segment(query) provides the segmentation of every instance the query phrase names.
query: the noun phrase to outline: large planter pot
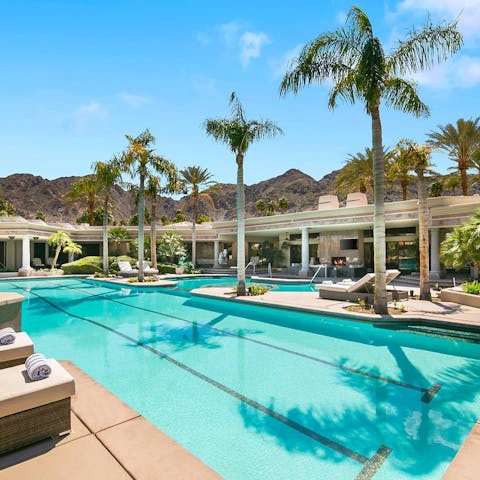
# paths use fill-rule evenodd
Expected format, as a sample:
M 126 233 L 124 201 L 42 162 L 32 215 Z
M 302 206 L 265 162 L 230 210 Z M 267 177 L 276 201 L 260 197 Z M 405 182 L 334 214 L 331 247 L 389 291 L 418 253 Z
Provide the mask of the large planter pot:
M 175 269 L 175 273 L 178 275 L 183 275 L 184 273 L 184 267 L 182 266 L 177 266 Z
M 447 289 L 443 289 L 440 293 L 440 297 L 441 301 L 458 303 L 459 304 L 480 308 L 480 295 L 475 295 L 466 293 L 461 290 L 454 288 L 449 288 Z

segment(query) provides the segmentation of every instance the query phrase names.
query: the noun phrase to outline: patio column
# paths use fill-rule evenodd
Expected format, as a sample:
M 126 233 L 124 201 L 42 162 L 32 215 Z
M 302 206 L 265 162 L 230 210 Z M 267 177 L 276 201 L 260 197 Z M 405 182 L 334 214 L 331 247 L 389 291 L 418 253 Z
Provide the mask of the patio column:
M 19 276 L 30 276 L 33 269 L 31 268 L 30 263 L 30 237 L 26 235 L 22 237 L 22 264 L 18 271 Z
M 26 269 L 26 267 L 30 268 L 30 237 L 28 236 L 23 236 L 22 239 L 22 263 L 21 267 Z
M 214 243 L 214 256 L 213 267 L 215 268 L 219 268 L 220 266 L 218 262 L 220 251 L 220 247 L 219 249 L 220 244 L 219 240 L 215 240 Z
M 440 271 L 439 248 L 439 228 L 432 228 L 430 231 L 430 279 L 435 280 L 440 278 Z
M 307 276 L 309 269 L 309 236 L 307 227 L 302 227 L 301 232 L 301 258 L 302 262 L 301 265 L 301 269 L 299 272 L 299 276 Z

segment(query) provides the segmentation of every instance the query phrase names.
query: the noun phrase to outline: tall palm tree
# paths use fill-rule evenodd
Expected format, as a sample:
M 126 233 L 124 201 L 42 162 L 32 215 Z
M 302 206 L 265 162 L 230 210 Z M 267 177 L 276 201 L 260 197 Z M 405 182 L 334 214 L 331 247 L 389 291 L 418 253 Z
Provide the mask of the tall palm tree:
M 359 191 L 363 193 L 367 193 L 367 189 L 370 188 L 370 192 L 373 196 L 374 191 L 373 168 L 373 150 L 369 148 L 365 148 L 365 153 L 358 152 L 355 156 L 350 154 L 348 159 L 340 171 L 335 181 L 334 188 L 337 193 L 345 195 L 355 191 Z
M 69 199 L 74 203 L 81 202 L 86 202 L 89 221 L 89 225 L 95 225 L 95 207 L 98 191 L 98 187 L 97 180 L 95 175 L 89 175 L 72 183 L 70 191 L 63 196 Z
M 177 193 L 182 190 L 182 186 L 178 178 L 178 172 L 175 165 L 162 157 L 158 157 L 158 161 L 162 172 L 166 178 L 166 186 L 161 188 L 161 177 L 158 175 L 149 175 L 145 192 L 145 194 L 150 200 L 150 250 L 152 267 L 157 268 L 157 237 L 156 233 L 157 211 L 157 204 L 158 196 L 162 193 Z
M 467 171 L 472 165 L 471 163 L 474 156 L 479 154 L 480 148 L 480 116 L 475 119 L 471 120 L 458 119 L 455 126 L 451 124 L 443 125 L 438 125 L 438 131 L 433 131 L 428 134 L 429 139 L 428 144 L 434 148 L 446 151 L 450 159 L 457 163 L 456 168 L 460 174 L 462 191 L 462 195 L 468 195 L 468 182 Z
M 113 187 L 121 180 L 121 167 L 119 158 L 115 156 L 109 161 L 104 163 L 100 161 L 93 164 L 93 167 L 97 181 L 98 189 L 99 192 L 103 198 L 103 219 L 102 223 L 103 227 L 103 274 L 108 274 L 109 265 L 108 256 L 108 243 L 109 239 L 108 234 L 108 229 L 109 209 L 111 202 L 112 195 L 111 195 Z
M 306 45 L 283 79 L 279 91 L 283 95 L 290 91 L 297 93 L 304 86 L 317 82 L 334 81 L 329 96 L 329 108 L 336 108 L 339 99 L 352 103 L 359 100 L 365 107 L 366 113 L 371 117 L 372 131 L 372 145 L 374 156 L 374 224 L 375 312 L 383 314 L 388 312 L 385 280 L 386 256 L 384 210 L 384 153 L 382 143 L 382 131 L 380 113 L 380 105 L 382 101 L 388 106 L 419 116 L 429 114 L 428 107 L 420 100 L 414 83 L 401 77 L 409 76 L 422 69 L 429 68 L 437 61 L 446 59 L 459 50 L 462 44 L 462 37 L 456 28 L 456 23 L 434 25 L 429 22 L 419 30 L 412 30 L 391 54 L 386 54 L 379 38 L 374 35 L 370 20 L 360 8 L 353 6 L 347 16 L 345 25 L 332 32 L 323 33 L 310 43 Z
M 207 201 L 214 209 L 214 201 L 209 193 L 199 191 L 202 189 L 214 186 L 217 183 L 212 180 L 213 174 L 209 172 L 207 168 L 202 169 L 200 166 L 190 166 L 180 171 L 180 178 L 186 190 L 186 192 L 190 194 L 190 199 L 186 200 L 191 202 L 193 209 L 192 236 L 192 262 L 194 266 L 196 263 L 196 225 L 198 222 L 198 201 Z
M 244 296 L 246 292 L 245 287 L 245 224 L 244 220 L 245 208 L 245 199 L 243 173 L 243 167 L 245 155 L 251 143 L 257 140 L 269 137 L 272 138 L 278 134 L 283 132 L 277 125 L 270 121 L 246 120 L 243 108 L 235 92 L 232 92 L 230 99 L 231 113 L 231 118 L 225 119 L 207 119 L 205 123 L 205 127 L 207 135 L 211 136 L 216 140 L 225 143 L 235 155 L 237 167 L 237 277 L 237 296 Z
M 398 147 L 409 160 L 412 170 L 417 174 L 418 196 L 419 250 L 420 275 L 419 277 L 420 299 L 431 301 L 431 297 L 429 273 L 429 237 L 428 228 L 429 218 L 427 188 L 425 178 L 425 174 L 434 174 L 430 160 L 430 147 L 420 145 L 410 140 L 405 139 L 399 142 Z
M 129 173 L 132 178 L 138 177 L 139 181 L 138 192 L 138 281 L 143 283 L 144 277 L 144 271 L 143 267 L 144 255 L 144 232 L 145 210 L 145 185 L 148 178 L 156 173 L 162 175 L 170 167 L 171 163 L 167 160 L 159 155 L 155 155 L 152 147 L 155 142 L 155 138 L 147 129 L 135 137 L 126 134 L 125 136 L 130 144 L 122 154 L 121 160 L 124 170 Z

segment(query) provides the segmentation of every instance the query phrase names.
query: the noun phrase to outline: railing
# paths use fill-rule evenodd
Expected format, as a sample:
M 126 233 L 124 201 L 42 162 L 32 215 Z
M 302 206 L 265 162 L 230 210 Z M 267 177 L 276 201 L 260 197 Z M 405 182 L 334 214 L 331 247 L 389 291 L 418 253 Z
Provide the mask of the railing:
M 256 273 L 256 263 L 254 262 L 249 262 L 246 266 L 244 271 L 246 272 L 247 268 L 251 266 L 254 274 Z
M 321 269 L 324 268 L 325 270 L 325 277 L 327 277 L 327 273 L 328 267 L 326 264 L 320 264 L 312 277 L 310 281 L 310 283 L 313 283 L 314 280 L 318 275 Z

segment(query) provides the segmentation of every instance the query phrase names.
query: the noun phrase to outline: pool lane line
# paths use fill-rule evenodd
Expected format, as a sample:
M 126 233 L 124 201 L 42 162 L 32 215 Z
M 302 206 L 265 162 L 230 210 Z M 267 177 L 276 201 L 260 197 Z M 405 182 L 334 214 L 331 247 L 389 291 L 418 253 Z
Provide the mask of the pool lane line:
M 440 384 L 434 384 L 428 388 L 420 387 L 396 380 L 374 374 L 335 363 L 307 354 L 288 349 L 283 347 L 218 328 L 205 324 L 199 324 L 200 328 L 205 327 L 213 331 L 254 343 L 270 348 L 313 361 L 364 377 L 420 392 L 423 394 L 420 400 L 424 403 L 430 403 L 441 388 Z M 65 286 L 60 288 L 65 288 L 78 291 L 83 294 L 93 297 L 102 297 L 106 300 L 120 305 L 139 310 L 191 324 L 195 322 L 186 319 L 154 310 L 125 303 L 119 300 L 106 297 L 111 291 L 97 294 L 93 294 L 86 291 L 86 289 Z M 22 289 L 21 287 L 16 286 L 14 287 Z
M 381 445 L 372 457 L 368 457 L 320 434 L 279 413 L 240 393 L 196 370 L 151 346 L 147 345 L 136 339 L 120 331 L 99 322 L 69 312 L 48 299 L 34 292 L 29 292 L 59 311 L 71 317 L 87 322 L 104 329 L 156 355 L 161 359 L 165 360 L 220 390 L 291 428 L 305 435 L 330 449 L 364 465 L 364 467 L 354 480 L 366 480 L 371 478 L 392 451 L 388 446 Z M 370 476 L 360 476 L 366 469 L 370 472 L 372 464 L 377 466 Z
M 387 383 L 397 386 L 410 389 L 422 393 L 421 401 L 424 403 L 430 403 L 442 387 L 441 385 L 436 383 L 428 388 L 420 387 L 397 380 L 392 379 L 342 365 L 331 362 L 314 356 L 262 341 L 205 324 L 200 324 L 199 327 L 205 327 L 213 331 L 271 348 L 286 353 L 310 360 L 351 373 Z M 185 322 L 194 325 L 193 321 L 154 310 L 129 304 L 116 299 L 109 298 L 105 296 L 112 292 L 108 292 L 97 294 L 92 294 L 87 292 L 80 288 L 72 287 L 69 288 L 94 297 L 103 296 L 107 300 L 121 305 L 162 316 Z

